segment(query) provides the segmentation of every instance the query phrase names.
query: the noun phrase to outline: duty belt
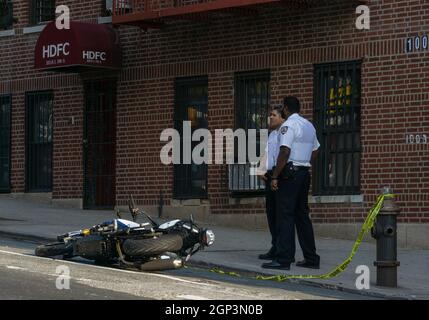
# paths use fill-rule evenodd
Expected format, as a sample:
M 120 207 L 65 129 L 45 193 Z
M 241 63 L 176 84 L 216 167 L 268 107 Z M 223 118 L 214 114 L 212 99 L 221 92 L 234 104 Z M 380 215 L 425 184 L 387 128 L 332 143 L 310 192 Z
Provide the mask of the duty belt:
M 303 166 L 290 166 L 292 167 L 294 171 L 308 171 L 310 168 L 311 167 Z M 273 176 L 272 175 L 275 169 L 275 167 L 273 167 L 273 170 L 268 170 L 267 173 L 269 176 Z M 291 163 L 286 164 L 289 166 L 290 164 Z
M 292 166 L 293 170 L 296 171 L 307 171 L 311 168 L 304 166 Z

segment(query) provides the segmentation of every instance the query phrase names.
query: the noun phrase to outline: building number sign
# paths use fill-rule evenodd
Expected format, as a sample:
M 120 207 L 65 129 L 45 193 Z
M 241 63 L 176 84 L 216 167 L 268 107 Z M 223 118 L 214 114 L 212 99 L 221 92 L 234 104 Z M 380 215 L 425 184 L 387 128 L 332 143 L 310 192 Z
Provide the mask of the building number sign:
M 428 35 L 426 35 L 422 36 L 410 37 L 406 39 L 405 50 L 408 53 L 413 52 L 417 52 L 421 51 L 428 50 L 429 46 L 429 40 Z

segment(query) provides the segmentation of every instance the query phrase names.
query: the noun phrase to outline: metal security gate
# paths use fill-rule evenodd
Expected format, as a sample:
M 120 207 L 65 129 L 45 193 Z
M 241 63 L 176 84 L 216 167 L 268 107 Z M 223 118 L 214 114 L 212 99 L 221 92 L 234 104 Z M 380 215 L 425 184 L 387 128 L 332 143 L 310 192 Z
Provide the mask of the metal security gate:
M 116 81 L 112 80 L 104 80 L 100 81 L 89 81 L 85 83 L 85 113 L 84 136 L 84 209 L 113 209 L 115 204 L 116 186 L 115 176 L 116 170 Z
M 0 193 L 6 193 L 10 192 L 10 157 L 11 133 L 10 135 L 11 127 L 11 114 L 10 116 L 11 96 L 0 96 Z
M 26 94 L 26 192 L 48 192 L 52 191 L 52 160 L 53 146 L 52 142 L 53 134 L 53 93 L 48 90 L 43 92 L 34 92 Z

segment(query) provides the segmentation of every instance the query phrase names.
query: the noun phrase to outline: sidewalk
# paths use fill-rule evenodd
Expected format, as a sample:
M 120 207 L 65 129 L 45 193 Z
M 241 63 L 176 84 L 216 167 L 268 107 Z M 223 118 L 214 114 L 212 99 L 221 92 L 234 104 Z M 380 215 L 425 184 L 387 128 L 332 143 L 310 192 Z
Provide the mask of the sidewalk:
M 272 275 L 283 274 L 323 274 L 330 271 L 348 257 L 354 241 L 321 238 L 317 239 L 318 252 L 321 257 L 321 270 L 316 270 L 297 268 L 292 263 L 291 270 L 287 272 L 263 269 L 259 266 L 264 262 L 257 259 L 258 254 L 265 252 L 269 247 L 269 236 L 267 232 L 253 231 L 213 226 L 209 226 L 215 231 L 216 241 L 214 246 L 196 254 L 191 260 L 192 264 L 221 267 L 225 270 L 233 270 L 247 276 L 258 274 Z M 58 234 L 81 229 L 114 218 L 114 211 L 87 211 L 72 209 L 61 209 L 19 198 L 15 199 L 8 195 L 0 195 L 0 235 L 11 235 L 32 238 L 55 239 Z M 361 247 L 346 271 L 335 278 L 328 280 L 289 280 L 349 291 L 358 291 L 354 285 L 358 275 L 354 273 L 358 265 L 365 265 L 369 267 L 371 272 L 371 289 L 358 292 L 365 294 L 395 298 L 418 299 L 429 299 L 429 250 L 422 250 L 398 249 L 398 259 L 401 264 L 398 270 L 398 282 L 399 288 L 393 289 L 377 287 L 375 283 L 376 279 L 376 269 L 373 265 L 376 251 L 374 244 L 362 243 Z M 297 243 L 297 262 L 303 258 Z M 225 275 L 225 281 L 230 276 Z

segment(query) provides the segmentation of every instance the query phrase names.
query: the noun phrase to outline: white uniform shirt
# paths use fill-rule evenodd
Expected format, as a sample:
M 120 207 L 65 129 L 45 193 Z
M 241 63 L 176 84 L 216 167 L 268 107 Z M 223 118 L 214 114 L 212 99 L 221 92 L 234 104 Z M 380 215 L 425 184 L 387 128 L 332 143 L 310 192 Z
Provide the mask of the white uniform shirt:
M 272 170 L 275 165 L 276 165 L 277 161 L 278 153 L 277 142 L 278 136 L 278 132 L 277 130 L 273 130 L 270 134 L 268 138 L 266 149 L 266 156 L 267 154 L 266 162 L 266 166 L 267 170 Z
M 320 146 L 316 135 L 316 131 L 312 123 L 307 120 L 296 113 L 288 118 L 279 129 L 278 136 L 278 145 L 277 150 L 279 151 L 281 146 L 285 146 L 291 149 L 291 151 L 288 162 L 293 162 L 293 165 L 311 167 L 311 163 L 310 163 L 312 152 L 317 150 Z

